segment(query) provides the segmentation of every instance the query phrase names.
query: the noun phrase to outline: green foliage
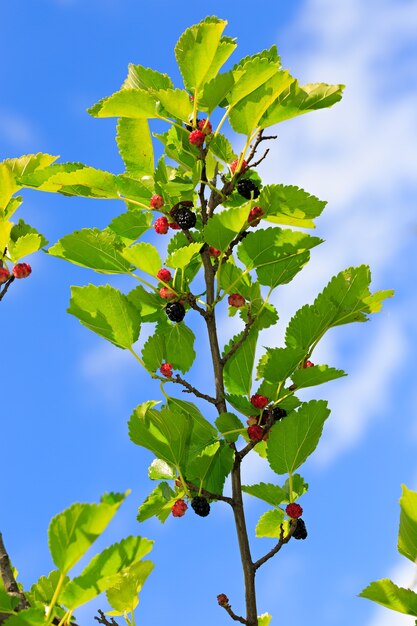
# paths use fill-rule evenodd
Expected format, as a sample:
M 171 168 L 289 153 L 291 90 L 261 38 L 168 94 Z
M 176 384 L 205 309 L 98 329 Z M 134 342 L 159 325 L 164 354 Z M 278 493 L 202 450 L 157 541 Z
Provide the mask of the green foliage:
M 370 583 L 359 595 L 359 596 L 373 601 L 385 607 L 410 616 L 417 617 L 417 593 L 409 589 L 399 587 L 390 580 L 386 578 Z M 409 490 L 405 485 L 402 485 L 402 495 L 400 499 L 400 521 L 398 539 L 398 552 L 415 563 L 417 555 L 417 492 Z
M 117 346 L 127 349 L 131 348 L 138 338 L 141 321 L 137 311 L 126 296 L 116 289 L 108 285 L 97 287 L 91 284 L 85 287 L 73 287 L 70 305 L 68 312 L 77 317 L 81 323 Z
M 360 593 L 360 597 L 366 598 L 392 610 L 415 617 L 417 616 L 417 595 L 414 591 L 397 586 L 390 579 L 382 579 L 372 583 Z
M 109 499 L 105 494 L 99 504 L 75 504 L 52 519 L 49 527 L 48 534 L 49 548 L 54 562 L 63 575 L 67 574 L 104 530 L 115 514 L 127 494 L 116 494 Z
M 268 442 L 267 457 L 272 470 L 279 474 L 292 474 L 308 457 L 315 449 L 321 436 L 324 423 L 331 411 L 327 408 L 327 402 L 311 400 L 302 404 L 298 411 L 291 412 L 285 419 L 278 422 L 272 427 Z
M 281 525 L 284 519 L 284 514 L 282 510 L 278 509 L 274 509 L 268 511 L 261 516 L 256 527 L 255 533 L 257 537 L 262 537 L 279 538 L 281 533 Z
M 398 551 L 413 562 L 415 562 L 417 557 L 417 492 L 412 492 L 403 484 L 402 491 L 402 496 L 400 500 L 401 513 L 400 516 L 400 523 L 398 541 Z
M 223 35 L 227 22 L 216 17 L 208 17 L 185 31 L 176 45 L 175 54 L 184 85 L 176 86 L 167 74 L 132 64 L 120 89 L 89 108 L 92 117 L 118 117 L 116 141 L 126 171 L 118 175 L 79 163 L 54 163 L 55 157 L 38 154 L 0 163 L 0 250 L 8 249 L 3 262 L 14 262 L 46 245 L 44 237 L 22 221 L 15 225 L 9 220 L 21 203 L 15 194 L 22 186 L 65 195 L 123 201 L 123 211 L 104 229 L 86 228 L 64 236 L 48 250 L 50 255 L 104 274 L 121 274 L 142 284 L 125 293 L 110 285 L 73 287 L 69 310 L 87 328 L 131 354 L 160 383 L 166 404 L 150 400 L 138 406 L 129 419 L 129 439 L 155 456 L 148 470 L 149 479 L 160 481 L 138 510 L 139 522 L 155 516 L 164 523 L 175 501 L 205 491 L 213 502 L 222 497 L 225 481 L 232 471 L 235 479 L 246 454 L 256 451 L 278 475 L 288 475 L 282 486 L 266 483 L 243 486 L 241 490 L 275 507 L 261 516 L 256 528 L 256 536 L 279 539 L 286 523 L 280 505 L 297 500 L 309 487 L 296 471 L 317 447 L 329 410 L 325 401 L 300 402 L 293 392 L 344 376 L 345 372 L 321 364 L 306 369 L 305 362 L 328 329 L 355 321 L 366 321 L 370 313 L 377 312 L 392 291 L 370 292 L 370 270 L 365 266 L 344 270 L 332 279 L 313 304 L 303 306 L 288 323 L 284 346 L 267 346 L 256 367 L 257 390 L 253 381 L 261 331 L 278 323 L 278 313 L 270 300 L 273 290 L 290 282 L 310 259 L 310 251 L 323 240 L 295 229 L 313 228 L 326 203 L 302 189 L 280 183 L 264 185 L 256 169 L 264 129 L 307 112 L 331 106 L 342 98 L 343 85 L 301 84 L 281 64 L 276 46 L 240 60 L 224 73 L 218 73 L 236 47 L 236 41 Z M 154 565 L 142 560 L 152 546 L 150 541 L 131 536 L 94 557 L 78 577 L 70 581 L 66 576 L 108 524 L 124 496 L 107 497 L 98 505 L 76 504 L 52 520 L 49 533 L 50 549 L 57 570 L 38 582 L 32 589 L 33 608 L 11 617 L 10 626 L 42 624 L 46 604 L 58 602 L 51 617 L 69 617 L 68 613 L 105 590 L 114 616 L 132 614 L 138 602 L 138 593 Z M 178 375 L 161 377 L 159 370 L 164 362 L 185 375 L 194 364 L 201 328 L 208 331 L 212 359 L 199 362 L 214 364 L 215 392 L 202 391 Z M 417 555 L 417 514 L 415 497 L 403 492 L 399 550 L 413 561 Z M 413 597 L 388 582 L 371 584 L 373 598 L 413 612 Z M 151 226 L 155 217 L 165 216 L 174 229 L 178 209 L 195 213 L 196 226 L 160 238 Z M 214 427 L 195 404 L 168 395 L 166 388 L 175 381 L 175 387 L 196 395 L 218 411 Z M 270 432 L 260 442 L 238 449 L 240 435 L 248 444 L 246 417 L 264 426 L 268 415 Z M 229 306 L 229 316 L 239 314 L 242 329 L 228 332 L 223 320 L 226 297 L 237 293 L 245 299 L 242 307 Z M 172 290 L 172 302 L 181 303 L 186 315 L 185 321 L 168 321 L 162 284 Z M 188 139 L 200 120 L 211 118 L 203 146 L 193 145 Z M 238 193 L 241 176 L 261 189 L 259 197 L 249 200 Z M 133 350 L 143 324 L 153 323 L 139 355 Z M 250 402 L 254 392 L 267 396 L 268 409 L 264 414 Z M 242 151 L 237 154 L 229 138 L 229 129 L 241 134 Z M 272 425 L 272 409 L 279 407 L 288 413 Z M 159 134 L 151 134 L 150 119 L 166 125 Z M 251 212 L 257 206 L 260 217 L 271 225 L 262 229 Z M 155 166 L 153 136 L 160 142 L 161 156 Z M 268 626 L 271 617 L 267 613 L 257 619 L 260 626 Z M 157 278 L 162 267 L 171 269 L 169 278 Z M 219 326 L 223 326 L 224 347 L 219 346 Z M 0 606 L 9 602 L 0 592 Z M 241 480 L 232 481 L 234 491 Z

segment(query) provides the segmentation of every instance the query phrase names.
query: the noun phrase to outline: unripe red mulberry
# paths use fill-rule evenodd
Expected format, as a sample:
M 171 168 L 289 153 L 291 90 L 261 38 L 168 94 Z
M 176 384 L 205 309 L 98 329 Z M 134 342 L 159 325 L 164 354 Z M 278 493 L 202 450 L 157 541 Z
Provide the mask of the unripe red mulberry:
M 30 265 L 26 263 L 18 263 L 12 268 L 12 272 L 15 277 L 19 279 L 28 277 L 31 274 L 32 270 Z
M 175 502 L 171 509 L 173 517 L 183 517 L 188 507 L 184 500 L 180 499 Z
M 299 504 L 295 503 L 291 503 L 287 505 L 286 510 L 287 515 L 292 518 L 295 519 L 299 518 L 303 514 L 303 510 L 301 506 Z
M 251 398 L 251 404 L 255 407 L 259 409 L 262 409 L 268 404 L 269 400 L 268 398 L 262 395 L 258 394 L 254 394 Z
M 164 204 L 163 197 L 158 194 L 153 194 L 150 200 L 150 206 L 155 209 L 160 209 Z

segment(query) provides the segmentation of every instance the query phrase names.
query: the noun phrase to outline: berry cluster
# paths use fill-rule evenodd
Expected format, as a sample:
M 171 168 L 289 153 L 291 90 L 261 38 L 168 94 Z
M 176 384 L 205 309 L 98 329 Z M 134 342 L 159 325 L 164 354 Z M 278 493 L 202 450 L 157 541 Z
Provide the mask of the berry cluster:
M 167 317 L 172 321 L 178 323 L 184 319 L 185 315 L 185 309 L 183 305 L 179 302 L 171 302 L 166 305 L 165 310 Z
M 163 363 L 160 368 L 160 371 L 165 377 L 170 378 L 172 377 L 173 370 L 173 366 L 169 363 Z
M 150 200 L 150 206 L 154 209 L 160 209 L 163 205 L 164 207 L 164 202 L 162 196 L 161 196 L 157 194 L 153 194 Z
M 12 274 L 15 278 L 20 279 L 28 277 L 31 274 L 32 270 L 30 265 L 26 263 L 17 263 L 12 269 Z M 9 270 L 5 267 L 0 267 L 0 284 L 4 284 L 9 280 L 11 276 Z
M 239 308 L 244 306 L 246 302 L 244 297 L 237 293 L 235 293 L 228 296 L 228 305 L 236 308 Z
M 303 513 L 303 509 L 302 508 L 299 504 L 295 503 L 289 503 L 286 508 L 286 512 L 289 517 L 293 519 L 295 519 L 300 518 Z
M 237 190 L 239 194 L 243 197 L 247 199 L 256 199 L 260 195 L 260 191 L 257 185 L 250 179 L 240 179 L 237 184 Z
M 174 503 L 174 504 L 171 509 L 172 515 L 175 517 L 183 517 L 188 507 L 184 500 L 180 499 Z
M 297 520 L 297 525 L 292 535 L 293 538 L 297 540 L 304 540 L 306 539 L 308 535 L 305 523 L 300 516 Z
M 196 514 L 202 517 L 208 516 L 210 509 L 210 505 L 206 498 L 200 496 L 196 496 L 192 499 L 191 506 Z
M 255 227 L 259 224 L 264 213 L 263 209 L 259 206 L 254 206 L 250 211 L 247 220 L 250 225 L 251 226 Z

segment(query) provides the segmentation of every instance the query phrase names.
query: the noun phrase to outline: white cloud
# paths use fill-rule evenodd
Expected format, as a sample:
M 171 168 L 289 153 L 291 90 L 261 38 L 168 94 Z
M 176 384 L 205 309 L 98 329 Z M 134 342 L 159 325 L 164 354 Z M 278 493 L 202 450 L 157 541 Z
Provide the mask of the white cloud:
M 100 388 L 100 392 L 106 401 L 119 402 L 121 394 L 125 393 L 128 385 L 131 380 L 129 374 L 134 373 L 138 378 L 138 382 L 143 375 L 141 366 L 136 363 L 130 352 L 118 348 L 109 343 L 105 343 L 99 342 L 97 346 L 85 353 L 82 358 L 80 365 L 80 371 L 82 376 L 86 378 L 89 382 Z
M 293 313 L 306 302 L 311 302 L 333 274 L 348 266 L 369 263 L 376 283 L 389 287 L 386 277 L 396 265 L 400 265 L 411 236 L 410 227 L 415 221 L 415 204 L 403 192 L 404 187 L 415 188 L 415 147 L 417 143 L 417 87 L 415 81 L 406 86 L 407 66 L 411 76 L 411 65 L 405 66 L 400 53 L 414 42 L 417 11 L 417 4 L 350 0 L 341 4 L 326 0 L 307 0 L 285 40 L 297 42 L 293 53 L 284 53 L 284 64 L 305 81 L 345 82 L 347 87 L 344 99 L 332 109 L 307 115 L 277 127 L 279 137 L 263 167 L 264 181 L 296 184 L 330 202 L 318 224 L 318 234 L 327 240 L 313 252 L 311 262 L 292 284 L 279 290 L 275 299 L 281 321 L 281 328 L 266 331 L 263 343 L 280 344 L 286 323 Z M 390 384 L 407 351 L 407 343 L 398 304 L 393 318 L 388 313 L 364 334 L 353 358 L 357 365 L 337 388 L 337 398 L 332 402 L 331 384 L 325 392 L 336 413 L 328 427 L 317 462 L 325 464 L 359 441 L 390 397 Z M 334 356 L 340 362 L 342 345 L 335 331 L 313 357 Z M 402 81 L 396 79 L 396 68 L 402 68 Z M 301 55 L 297 44 L 303 42 Z
M 4 142 L 8 142 L 15 150 L 25 150 L 39 141 L 38 134 L 30 120 L 19 115 L 2 110 L 0 110 L 0 138 L 4 144 Z

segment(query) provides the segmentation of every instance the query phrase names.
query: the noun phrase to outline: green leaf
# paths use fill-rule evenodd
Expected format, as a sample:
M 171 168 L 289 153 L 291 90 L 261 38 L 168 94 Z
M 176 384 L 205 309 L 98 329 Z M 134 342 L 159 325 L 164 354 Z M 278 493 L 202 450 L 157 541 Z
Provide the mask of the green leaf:
M 222 134 L 218 134 L 211 140 L 209 146 L 211 151 L 216 157 L 229 164 L 233 162 L 232 161 L 237 159 L 237 155 L 234 151 L 231 143 L 226 136 Z
M 235 82 L 231 90 L 227 96 L 227 101 L 230 107 L 233 107 L 243 99 L 254 92 L 277 73 L 279 66 L 278 60 L 273 61 L 269 58 L 262 58 L 259 54 L 246 58 L 232 68 L 233 77 Z
M 249 486 L 242 485 L 242 491 L 258 498 L 273 506 L 277 506 L 282 503 L 285 503 L 289 501 L 288 493 L 282 488 L 275 484 L 261 482 L 261 483 L 253 485 L 247 485 Z
M 220 414 L 218 418 L 214 421 L 219 431 L 227 442 L 235 442 L 239 437 L 239 433 L 234 433 L 226 434 L 230 431 L 239 430 L 245 430 L 245 428 L 241 421 L 235 414 L 227 412 Z
M 278 70 L 269 79 L 236 103 L 230 111 L 229 118 L 230 124 L 235 131 L 250 136 L 256 128 L 264 128 L 264 113 L 271 107 L 278 97 L 287 91 L 290 85 L 294 82 L 294 78 L 285 70 Z M 259 66 L 265 62 L 260 60 L 258 62 Z M 237 87 L 235 83 L 234 89 Z
M 108 612 L 109 615 L 123 615 L 127 612 L 132 612 L 136 607 L 138 603 L 138 594 L 147 578 L 153 569 L 154 565 L 151 561 L 140 561 L 132 565 L 127 571 L 120 575 L 118 584 L 106 591 L 108 603 L 116 610 Z
M 265 128 L 283 121 L 313 110 L 330 107 L 337 102 L 341 100 L 344 85 L 328 85 L 323 83 L 311 84 L 300 86 L 298 81 L 294 80 L 278 97 L 265 112 L 259 123 L 260 127 Z
M 156 516 L 162 523 L 166 521 L 171 511 L 172 506 L 175 500 L 175 493 L 166 482 L 162 482 L 154 489 L 139 508 L 137 518 L 140 523 L 154 516 Z
M 212 443 L 217 438 L 217 430 L 202 414 L 195 404 L 187 401 L 172 397 L 167 398 L 167 405 L 169 409 L 182 411 L 191 420 L 192 424 L 190 444 L 190 450 L 202 450 L 208 443 Z
M 187 480 L 199 487 L 201 486 L 211 492 L 218 494 L 222 494 L 225 481 L 232 469 L 234 458 L 234 453 L 231 447 L 224 442 L 217 441 L 205 447 L 200 454 L 192 456 L 186 467 L 186 472 Z
M 125 88 L 101 100 L 87 110 L 90 115 L 101 118 L 108 117 L 120 117 L 138 119 L 146 119 L 159 117 L 156 110 L 156 99 L 150 92 L 143 89 L 137 89 Z
M 60 157 L 38 152 L 37 154 L 30 154 L 15 158 L 7 159 L 2 163 L 5 163 L 15 178 L 19 178 L 25 174 L 29 174 L 38 170 L 46 168 Z
M 123 213 L 112 220 L 108 227 L 108 229 L 114 232 L 125 241 L 130 243 L 140 238 L 152 225 L 152 213 L 138 210 L 130 210 L 125 213 Z
M 286 344 L 291 347 L 300 347 L 308 353 L 310 349 L 331 327 L 357 321 L 363 322 L 368 320 L 367 314 L 377 312 L 381 309 L 383 299 L 393 296 L 393 291 L 381 291 L 371 294 L 369 288 L 371 277 L 369 267 L 363 265 L 356 268 L 349 268 L 341 272 L 331 280 L 325 289 L 316 299 L 313 305 L 306 305 L 299 309 L 289 323 L 286 332 Z
M 304 351 L 298 348 L 269 348 L 260 360 L 257 370 L 257 378 L 264 378 L 269 382 L 274 384 L 274 395 L 276 396 L 279 388 L 298 366 L 303 359 L 305 355 Z
M 154 136 L 160 140 L 165 147 L 165 152 L 166 156 L 172 159 L 181 165 L 187 170 L 192 171 L 195 166 L 196 159 L 198 155 L 197 149 L 189 143 L 188 138 L 189 133 L 184 129 L 180 129 L 176 126 L 172 126 L 166 133 L 160 134 L 154 134 Z
M 238 293 L 245 297 L 246 300 L 250 302 L 252 299 L 252 282 L 249 273 L 245 273 L 239 268 L 236 265 L 233 257 L 229 257 L 228 261 L 224 265 L 223 263 L 217 274 L 217 278 L 222 289 L 229 294 L 234 293 Z
M 165 314 L 162 310 L 161 299 L 159 295 L 154 292 L 148 292 L 141 284 L 127 294 L 127 297 L 130 303 L 134 306 L 137 311 L 139 316 L 143 322 L 154 322 L 160 319 L 162 314 L 166 318 Z
M 140 270 L 151 275 L 151 276 L 155 277 L 162 265 L 162 261 L 156 247 L 149 243 L 140 242 L 142 243 L 135 244 L 128 248 L 125 248 L 122 252 L 124 258 Z
M 98 504 L 86 504 L 76 503 L 52 519 L 49 526 L 48 533 L 49 548 L 54 563 L 63 574 L 67 574 L 105 529 L 128 493 L 124 494 L 115 494 L 114 502 L 102 501 Z
M 45 622 L 45 613 L 44 609 L 40 608 L 29 608 L 11 616 L 7 619 L 5 623 L 8 626 L 44 626 Z
M 250 417 L 253 413 L 253 406 L 248 399 L 247 396 L 243 396 L 235 394 L 226 394 L 226 399 L 234 408 L 245 416 Z
M 160 459 L 154 459 L 148 469 L 148 477 L 152 480 L 164 480 L 168 479 L 171 480 L 175 479 L 177 475 L 175 469 L 171 465 Z
M 236 351 L 227 362 L 224 368 L 224 377 L 225 385 L 228 391 L 233 394 L 238 394 L 249 395 L 252 382 L 252 378 L 258 334 L 257 330 L 251 329 L 247 337 L 243 343 Z M 241 336 L 241 333 L 231 340 L 224 350 L 223 356 L 228 353 L 232 347 Z
M 39 236 L 41 240 L 41 247 L 45 246 L 48 243 L 44 236 L 39 233 L 36 229 L 29 225 L 30 224 L 25 223 L 23 219 L 19 219 L 18 223 L 13 225 L 10 235 L 12 242 L 16 243 L 19 239 L 25 236 L 30 234 Z
M 292 479 L 292 483 L 291 487 L 292 495 L 293 499 L 296 500 L 303 495 L 308 491 L 308 483 L 305 482 L 303 478 L 300 474 L 293 474 Z M 290 488 L 290 480 L 288 479 L 284 482 L 283 488 L 289 496 Z
M 232 72 L 226 72 L 226 73 L 215 75 L 210 81 L 205 83 L 201 96 L 198 103 L 200 108 L 206 111 L 210 114 L 221 102 L 232 87 L 234 83 L 234 78 Z
M 226 60 L 218 51 L 223 31 L 227 22 L 214 17 L 209 17 L 199 23 L 189 28 L 182 34 L 175 47 L 175 56 L 184 81 L 185 87 L 190 91 L 198 90 L 206 82 L 216 75 L 221 66 Z M 227 57 L 232 51 L 231 49 Z
M 398 549 L 400 553 L 415 563 L 417 556 L 417 492 L 411 491 L 404 485 L 402 485 L 402 495 L 400 499 L 401 514 L 400 515 L 400 523 L 398 539 Z
M 196 355 L 194 348 L 195 336 L 192 330 L 183 323 L 179 324 L 170 324 L 164 323 L 157 326 L 156 332 L 149 337 L 142 350 L 142 357 L 149 372 L 157 371 L 163 362 L 169 363 L 176 369 L 178 369 L 184 373 L 190 369 L 195 359 Z
M 258 626 L 269 626 L 271 619 L 272 621 L 272 617 L 270 614 L 266 613 L 265 613 L 260 616 L 258 616 Z
M 43 236 L 39 234 L 29 233 L 18 238 L 15 242 L 9 240 L 8 251 L 9 255 L 14 264 L 22 258 L 31 254 L 41 249 L 46 242 Z
M 324 423 L 330 413 L 326 401 L 321 400 L 317 401 L 312 400 L 302 404 L 298 411 L 292 412 L 272 427 L 268 441 L 267 456 L 272 470 L 278 474 L 293 473 L 308 457 L 316 448 L 322 433 Z
M 188 415 L 173 406 L 169 408 L 163 407 L 160 412 L 150 407 L 155 403 L 147 402 L 137 407 L 131 416 L 128 424 L 130 439 L 135 443 L 153 452 L 155 456 L 178 468 L 183 464 L 186 455 L 192 428 L 192 422 Z
M 53 570 L 46 576 L 40 577 L 37 582 L 32 585 L 30 592 L 26 594 L 30 603 L 33 604 L 40 602 L 46 606 L 50 605 L 61 576 L 60 570 Z M 66 576 L 61 588 L 61 593 L 64 591 L 70 579 Z
M 134 177 L 139 177 L 143 175 L 153 176 L 154 168 L 154 161 L 153 144 L 148 121 L 145 119 L 139 119 L 119 118 L 117 125 L 117 130 L 116 139 L 119 151 L 125 165 L 127 172 Z
M 322 384 L 324 383 L 347 375 L 344 371 L 329 367 L 326 365 L 316 365 L 312 367 L 299 369 L 292 374 L 292 379 L 297 388 L 298 389 Z
M 179 89 L 166 89 L 162 90 L 158 90 L 155 95 L 169 115 L 185 122 L 188 122 L 193 110 L 193 104 L 187 91 Z
M 238 245 L 238 257 L 246 266 L 248 270 L 256 269 L 258 279 L 261 284 L 273 287 L 290 282 L 295 275 L 302 269 L 309 259 L 309 249 L 323 242 L 318 237 L 312 237 L 304 233 L 276 228 L 269 228 L 265 230 L 260 229 L 251 233 Z
M 128 88 L 148 90 L 152 93 L 156 90 L 173 88 L 173 83 L 169 76 L 150 68 L 146 68 L 140 65 L 129 64 L 128 69 L 128 75 L 123 85 L 123 88 Z
M 176 250 L 169 255 L 166 261 L 166 266 L 177 269 L 178 268 L 184 269 L 190 264 L 191 260 L 199 254 L 203 245 L 199 242 L 195 242 Z
M 373 601 L 387 608 L 412 616 L 417 616 L 417 595 L 414 591 L 397 586 L 390 579 L 382 579 L 372 583 L 359 594 L 359 596 Z
M 265 212 L 265 219 L 275 223 L 305 228 L 315 228 L 314 219 L 320 215 L 327 203 L 295 186 L 278 184 L 274 185 L 266 185 L 262 190 L 259 199 L 259 204 Z
M 15 596 L 11 596 L 0 586 L 0 613 L 10 613 L 10 614 L 14 612 L 14 608 L 19 604 L 19 598 Z
M 135 308 L 126 296 L 116 289 L 110 286 L 98 286 L 90 285 L 83 287 L 72 287 L 70 305 L 68 312 L 78 318 L 81 323 L 94 332 L 100 335 L 120 348 L 131 348 L 138 338 L 141 320 Z
M 213 216 L 204 227 L 204 240 L 210 245 L 222 251 L 226 250 L 230 243 L 243 228 L 247 221 L 249 211 L 246 205 L 240 208 L 223 211 Z
M 128 274 L 131 270 L 131 264 L 123 258 L 122 253 L 123 249 L 123 245 L 118 237 L 115 233 L 108 229 L 87 229 L 78 230 L 60 239 L 56 244 L 49 248 L 48 253 L 53 256 L 64 259 L 74 264 L 84 267 L 89 268 L 101 273 L 105 273 L 109 274 L 118 273 Z
M 104 550 L 93 558 L 81 574 L 69 582 L 64 591 L 59 598 L 59 602 L 64 604 L 67 608 L 74 610 L 92 599 L 107 589 L 118 583 L 121 575 L 127 572 L 133 564 L 139 561 L 151 551 L 153 545 L 153 541 L 140 537 L 130 536 Z
M 284 512 L 279 509 L 274 509 L 268 511 L 261 516 L 256 527 L 255 533 L 257 537 L 279 538 L 281 533 L 281 525 L 284 519 Z

